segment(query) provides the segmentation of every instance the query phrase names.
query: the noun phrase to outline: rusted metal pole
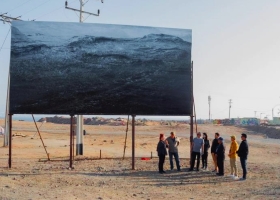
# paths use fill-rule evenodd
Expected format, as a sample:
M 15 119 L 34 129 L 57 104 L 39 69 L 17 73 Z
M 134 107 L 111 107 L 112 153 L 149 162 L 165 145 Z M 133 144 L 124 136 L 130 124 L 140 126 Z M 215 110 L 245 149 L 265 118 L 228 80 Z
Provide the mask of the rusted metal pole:
M 72 150 L 73 146 L 73 115 L 69 115 L 71 116 L 70 119 L 70 159 L 69 168 L 72 169 L 73 155 L 73 148 Z
M 72 138 L 72 160 L 75 160 L 75 152 L 74 154 L 75 150 L 75 133 L 74 129 L 75 129 L 73 126 L 72 131 L 72 135 L 73 133 Z
M 198 131 L 197 128 L 196 112 L 195 107 L 194 96 L 193 99 L 193 104 L 194 114 L 195 124 L 196 130 L 195 128 L 197 134 Z
M 132 170 L 135 170 L 135 116 L 137 115 L 132 115 Z
M 194 102 L 193 87 L 193 62 L 192 60 L 191 67 L 191 100 L 190 104 L 191 108 L 190 112 L 191 110 L 190 121 L 190 165 L 191 163 L 192 155 L 192 151 L 193 135 L 193 119 L 194 115 L 193 117 L 194 109 Z
M 47 155 L 48 162 L 50 160 L 49 155 L 49 153 L 48 153 L 42 138 L 38 127 L 33 114 L 32 113 L 32 117 L 36 127 L 38 133 L 41 140 L 43 146 Z
M 8 159 L 9 168 L 11 168 L 12 164 L 12 114 L 9 114 L 9 161 Z
M 191 163 L 192 154 L 192 150 L 193 136 L 193 116 L 190 116 L 190 165 Z

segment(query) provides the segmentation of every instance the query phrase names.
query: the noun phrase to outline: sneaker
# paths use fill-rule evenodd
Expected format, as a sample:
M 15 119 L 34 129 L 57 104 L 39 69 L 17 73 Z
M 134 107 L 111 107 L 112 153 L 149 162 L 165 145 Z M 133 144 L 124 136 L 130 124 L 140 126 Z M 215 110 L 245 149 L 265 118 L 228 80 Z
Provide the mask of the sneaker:
M 162 171 L 162 173 L 166 173 L 166 171 Z
M 222 174 L 216 173 L 217 176 L 225 176 Z
M 247 178 L 242 178 L 244 177 L 238 179 L 241 181 L 245 181 L 246 179 Z
M 235 180 L 238 180 L 240 178 L 237 176 L 233 176 L 234 181 Z
M 235 177 L 233 174 L 231 174 L 229 175 L 227 176 L 233 178 Z

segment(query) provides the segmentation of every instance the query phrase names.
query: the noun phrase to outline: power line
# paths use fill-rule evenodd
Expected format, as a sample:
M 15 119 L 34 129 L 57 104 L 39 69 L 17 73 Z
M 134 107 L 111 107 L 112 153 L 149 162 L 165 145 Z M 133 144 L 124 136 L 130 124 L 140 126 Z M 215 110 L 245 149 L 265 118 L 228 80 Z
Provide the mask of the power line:
M 47 0 L 41 4 L 39 4 L 39 5 L 35 7 L 23 14 L 21 16 L 25 15 L 30 12 L 45 4 L 51 0 Z
M 0 53 L 1 51 L 3 46 L 6 40 L 9 33 L 11 29 L 11 27 L 10 27 L 6 36 L 0 49 Z
M 35 19 L 34 20 L 34 21 L 40 18 L 50 14 L 60 9 L 66 7 L 64 6 L 60 6 L 60 7 L 53 10 L 40 16 Z M 74 0 L 69 3 L 71 3 L 77 0 Z
M 12 9 L 13 10 L 8 11 L 8 13 L 18 8 L 27 3 L 31 1 L 32 0 L 27 0 L 27 1 L 19 5 Z

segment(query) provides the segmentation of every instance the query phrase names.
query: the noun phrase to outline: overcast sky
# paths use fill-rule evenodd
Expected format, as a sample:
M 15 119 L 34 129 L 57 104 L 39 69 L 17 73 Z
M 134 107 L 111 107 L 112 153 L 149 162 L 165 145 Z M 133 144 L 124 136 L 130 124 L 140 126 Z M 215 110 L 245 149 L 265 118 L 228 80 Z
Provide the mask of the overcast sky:
M 280 72 L 280 28 L 279 24 L 280 18 L 280 0 L 274 0 L 267 1 L 261 0 L 236 0 L 232 1 L 218 0 L 111 0 L 104 0 L 103 4 L 98 0 L 89 0 L 83 9 L 90 12 L 96 12 L 99 8 L 101 13 L 99 17 L 84 15 L 86 23 L 98 23 L 132 25 L 174 28 L 192 29 L 192 59 L 194 63 L 194 95 L 197 118 L 208 119 L 209 113 L 208 96 L 211 95 L 211 118 L 216 119 L 229 117 L 229 100 L 232 99 L 232 104 L 230 117 L 255 117 L 272 117 L 272 109 L 274 108 L 274 116 L 280 116 Z M 79 22 L 79 14 L 64 8 L 64 0 L 0 0 L 0 14 L 8 12 L 9 16 L 14 17 L 21 16 L 22 20 L 73 22 Z M 7 84 L 10 55 L 10 24 L 0 23 L 0 90 L 1 94 L 0 103 L 0 118 L 5 115 Z M 79 0 L 68 0 L 68 7 L 79 8 Z

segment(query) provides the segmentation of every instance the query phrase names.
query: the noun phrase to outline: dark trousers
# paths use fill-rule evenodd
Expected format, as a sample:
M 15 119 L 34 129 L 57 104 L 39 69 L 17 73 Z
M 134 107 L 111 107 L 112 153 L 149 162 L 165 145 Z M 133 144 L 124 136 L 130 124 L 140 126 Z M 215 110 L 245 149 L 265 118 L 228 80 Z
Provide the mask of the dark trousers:
M 159 172 L 163 172 L 164 171 L 163 168 L 164 163 L 165 159 L 165 155 L 159 155 L 159 163 L 158 164 Z
M 240 157 L 241 166 L 243 171 L 243 178 L 246 179 L 247 171 L 247 159 Z
M 203 167 L 207 168 L 208 158 L 208 152 L 205 152 L 202 156 L 202 167 Z
M 174 156 L 176 164 L 177 170 L 180 170 L 180 164 L 178 152 L 169 152 L 170 167 L 172 171 L 173 167 L 174 169 L 173 160 L 173 156 Z
M 218 172 L 220 175 L 224 175 L 224 158 L 225 160 L 224 156 L 217 156 L 217 160 Z
M 197 170 L 199 170 L 200 160 L 200 155 L 201 157 L 200 152 L 192 152 L 191 157 L 191 168 L 189 169 L 193 170 L 194 168 L 195 161 L 197 158 Z

